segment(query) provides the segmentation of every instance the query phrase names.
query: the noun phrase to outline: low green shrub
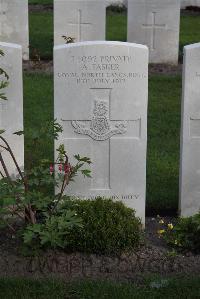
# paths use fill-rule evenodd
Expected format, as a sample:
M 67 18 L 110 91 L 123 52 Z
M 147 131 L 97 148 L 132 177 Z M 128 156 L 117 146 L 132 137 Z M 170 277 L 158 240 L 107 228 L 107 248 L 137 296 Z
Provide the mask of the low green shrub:
M 121 202 L 114 202 L 110 199 L 103 199 L 99 197 L 94 200 L 71 200 L 65 201 L 63 208 L 69 210 L 69 209 L 75 211 L 77 215 L 82 221 L 82 227 L 74 227 L 70 232 L 66 240 L 66 250 L 102 254 L 114 254 L 134 249 L 139 246 L 142 239 L 141 220 L 135 216 L 135 211 L 127 207 Z
M 168 229 L 164 232 L 163 236 L 167 243 L 178 249 L 183 250 L 187 250 L 192 251 L 198 253 L 200 253 L 200 211 L 199 213 L 193 216 L 184 218 L 179 218 L 177 222 L 174 226 L 173 229 Z

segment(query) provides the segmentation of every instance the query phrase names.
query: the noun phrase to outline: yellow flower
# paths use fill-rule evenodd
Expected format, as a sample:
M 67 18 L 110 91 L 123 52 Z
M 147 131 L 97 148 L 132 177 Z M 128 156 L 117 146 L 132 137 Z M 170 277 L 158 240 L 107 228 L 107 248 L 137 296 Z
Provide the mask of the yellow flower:
M 159 230 L 156 232 L 160 235 L 164 233 L 165 231 L 163 228 L 162 230 Z
M 168 225 L 168 229 L 172 230 L 174 226 L 172 225 L 174 224 L 170 223 Z
M 178 245 L 178 241 L 176 239 L 174 242 L 175 245 Z
M 164 224 L 164 222 L 162 218 L 159 222 L 159 224 Z

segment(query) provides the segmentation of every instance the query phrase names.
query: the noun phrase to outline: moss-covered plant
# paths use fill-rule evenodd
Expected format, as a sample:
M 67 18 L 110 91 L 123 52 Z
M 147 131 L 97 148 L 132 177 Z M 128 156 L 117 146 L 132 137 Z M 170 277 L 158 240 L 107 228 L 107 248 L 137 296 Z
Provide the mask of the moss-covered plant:
M 113 254 L 120 253 L 124 251 L 132 250 L 138 247 L 142 240 L 141 220 L 135 216 L 135 211 L 127 207 L 121 202 L 114 202 L 110 199 L 103 199 L 99 197 L 94 200 L 67 200 L 63 205 L 63 209 L 68 209 L 76 211 L 77 216 L 82 219 L 82 227 L 75 228 L 70 232 L 70 236 L 64 241 L 66 242 L 65 246 L 67 250 L 104 254 Z

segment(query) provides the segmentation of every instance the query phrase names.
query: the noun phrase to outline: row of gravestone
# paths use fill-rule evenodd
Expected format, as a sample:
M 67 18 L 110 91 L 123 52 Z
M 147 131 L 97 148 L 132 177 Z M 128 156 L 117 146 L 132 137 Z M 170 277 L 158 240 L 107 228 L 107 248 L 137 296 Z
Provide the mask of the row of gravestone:
M 180 0 L 128 0 L 128 23 L 127 38 L 128 42 L 132 42 L 147 45 L 150 51 L 150 57 L 149 61 L 153 63 L 168 63 L 177 64 L 178 60 L 179 44 L 180 10 Z M 57 45 L 63 44 L 67 41 L 62 36 L 67 37 L 74 38 L 75 42 L 84 41 L 105 40 L 106 10 L 106 0 L 54 0 L 54 44 Z M 29 54 L 28 21 L 28 0 L 0 0 L 0 41 L 7 42 L 13 42 L 23 46 L 23 58 L 28 60 Z
M 63 127 L 63 132 L 56 144 L 64 143 L 71 159 L 75 153 L 92 158 L 93 163 L 91 167 L 92 173 L 92 179 L 86 180 L 78 176 L 76 182 L 71 184 L 68 193 L 82 198 L 93 198 L 97 196 L 110 197 L 114 200 L 121 200 L 126 204 L 134 209 L 144 222 L 145 216 L 146 157 L 147 129 L 148 77 L 148 50 L 146 46 L 131 43 L 109 42 L 101 42 L 85 42 L 56 46 L 54 50 L 54 111 L 55 117 Z M 180 214 L 186 216 L 196 213 L 200 208 L 200 97 L 200 43 L 185 47 L 183 80 L 181 151 L 180 186 Z M 5 89 L 8 100 L 0 103 L 0 127 L 6 130 L 5 135 L 22 167 L 24 159 L 24 141 L 22 136 L 11 135 L 14 131 L 23 129 L 23 102 L 22 79 L 22 51 L 20 46 L 14 44 L 0 43 L 0 47 L 6 55 L 0 58 L 0 66 L 6 70 L 10 77 L 10 85 Z M 9 164 L 10 174 L 14 174 L 15 170 L 4 150 L 1 154 Z

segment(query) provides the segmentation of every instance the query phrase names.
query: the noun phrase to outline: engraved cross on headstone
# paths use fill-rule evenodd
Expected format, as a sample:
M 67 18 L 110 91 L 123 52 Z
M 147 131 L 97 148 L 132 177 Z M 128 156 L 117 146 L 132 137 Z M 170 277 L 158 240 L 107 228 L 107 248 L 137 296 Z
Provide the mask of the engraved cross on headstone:
M 156 21 L 156 12 L 152 12 L 152 23 L 150 24 L 143 24 L 142 26 L 146 29 L 151 29 L 152 33 L 151 31 L 151 43 L 150 48 L 151 50 L 155 50 L 156 48 L 156 30 L 159 29 L 164 29 L 166 28 L 166 24 L 157 24 Z
M 77 22 L 73 23 L 73 22 L 68 23 L 68 25 L 76 26 L 77 30 L 77 39 L 76 41 L 78 42 L 82 40 L 82 26 L 89 26 L 93 25 L 91 23 L 83 22 L 82 19 L 82 13 L 81 9 L 78 9 L 77 12 Z
M 91 107 L 91 118 L 88 120 L 62 120 L 65 121 L 70 121 L 75 133 L 88 136 L 91 138 L 84 138 L 90 142 L 91 154 L 90 156 L 93 162 L 92 165 L 92 169 L 91 190 L 111 190 L 111 183 L 110 179 L 111 175 L 111 164 L 112 162 L 110 158 L 111 157 L 110 153 L 112 144 L 111 143 L 113 138 L 117 138 L 126 139 L 135 138 L 139 139 L 141 132 L 141 119 L 129 120 L 126 121 L 122 120 L 111 120 L 110 111 L 111 113 L 111 97 L 112 89 L 108 88 L 91 88 L 90 90 L 93 95 L 93 101 Z

